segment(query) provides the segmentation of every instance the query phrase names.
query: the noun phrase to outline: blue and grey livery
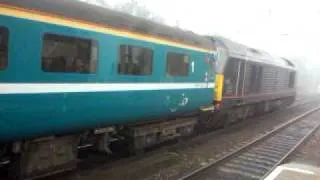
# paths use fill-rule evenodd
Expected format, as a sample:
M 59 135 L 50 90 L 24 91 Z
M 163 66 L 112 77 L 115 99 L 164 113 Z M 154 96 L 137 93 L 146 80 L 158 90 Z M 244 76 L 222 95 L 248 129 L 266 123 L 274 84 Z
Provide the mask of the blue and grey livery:
M 0 24 L 1 32 L 0 36 L 8 41 L 2 41 L 3 58 L 6 66 L 0 70 L 0 142 L 6 142 L 24 140 L 37 137 L 56 135 L 115 125 L 122 125 L 164 117 L 172 117 L 186 113 L 195 112 L 201 107 L 211 105 L 213 100 L 214 78 L 212 52 L 215 48 L 208 41 L 195 34 L 160 25 L 156 25 L 165 32 L 139 32 L 139 29 L 150 26 L 150 22 L 129 16 L 126 21 L 122 14 L 96 7 L 76 2 L 55 2 L 47 0 L 43 1 L 1 1 Z M 168 73 L 168 64 L 169 53 L 176 53 L 177 62 L 170 63 L 174 69 L 169 71 L 181 71 L 182 66 L 187 66 L 182 74 L 178 75 Z M 126 30 L 102 19 L 117 22 L 122 21 L 138 22 L 132 30 Z M 82 71 L 75 61 L 78 55 L 89 66 L 87 71 Z M 129 58 L 137 60 L 142 57 L 142 62 L 137 66 L 133 67 L 135 62 L 127 62 Z M 149 58 L 145 52 L 144 47 L 153 53 Z M 180 36 L 179 40 L 173 40 L 168 38 Z M 149 69 L 150 73 L 144 74 L 144 68 Z M 91 14 L 93 20 L 87 19 L 87 14 Z M 122 63 L 122 57 L 125 53 L 129 54 L 124 59 Z M 179 61 L 179 55 L 183 57 L 183 62 Z M 59 64 L 60 58 L 66 58 Z M 141 70 L 129 70 L 136 67 Z M 97 20 L 95 16 L 99 16 L 101 20 Z M 140 53 L 140 57 L 134 53 Z M 116 19 L 117 15 L 122 16 Z

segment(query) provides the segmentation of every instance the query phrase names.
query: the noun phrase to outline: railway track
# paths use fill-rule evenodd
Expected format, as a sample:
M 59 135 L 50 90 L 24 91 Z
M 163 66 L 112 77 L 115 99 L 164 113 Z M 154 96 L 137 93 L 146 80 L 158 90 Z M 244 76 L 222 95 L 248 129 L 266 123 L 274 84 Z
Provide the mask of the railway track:
M 153 162 L 153 157 L 159 154 L 165 154 L 165 152 L 169 152 L 174 151 L 175 148 L 184 148 L 185 146 L 189 146 L 189 144 L 196 144 L 195 147 L 204 140 L 208 139 L 212 139 L 212 137 L 218 134 L 223 132 L 228 131 L 228 127 L 227 129 L 221 129 L 213 132 L 207 133 L 194 137 L 190 139 L 186 142 L 181 144 L 179 143 L 169 143 L 164 145 L 159 148 L 154 149 L 151 151 L 147 151 L 143 156 L 137 155 L 139 156 L 133 156 L 125 158 L 119 158 L 115 157 L 110 159 L 109 157 L 101 156 L 99 154 L 95 155 L 91 155 L 86 158 L 79 160 L 79 167 L 77 171 L 73 173 L 68 175 L 67 177 L 55 176 L 51 178 L 45 178 L 50 180 L 53 179 L 73 179 L 74 176 L 78 176 L 78 174 L 82 174 L 82 172 L 89 173 L 92 171 L 101 171 L 100 168 L 107 172 L 108 176 L 110 176 L 110 179 L 120 179 L 124 177 L 128 177 L 125 172 L 122 177 L 117 175 L 113 172 L 122 171 L 123 167 L 127 167 L 128 164 L 138 164 L 134 166 L 137 167 L 141 166 L 139 162 L 142 161 L 142 162 L 147 161 L 146 164 Z M 314 99 L 310 99 L 303 101 L 298 101 L 293 105 L 285 109 L 292 109 L 305 106 L 309 104 L 310 108 L 313 103 L 319 101 Z M 133 175 L 140 174 L 138 170 L 137 173 L 129 173 L 131 177 L 136 177 Z M 266 117 L 271 116 L 276 112 L 265 115 Z M 280 113 L 283 111 L 286 112 L 286 110 L 282 110 L 277 112 Z M 91 178 L 95 175 L 91 175 L 87 178 Z M 111 176 L 110 174 L 109 170 L 111 172 Z M 135 179 L 140 179 L 139 177 Z M 237 125 L 241 125 L 240 123 Z M 147 159 L 151 159 L 151 161 Z M 250 122 L 247 123 L 250 124 Z
M 320 121 L 316 118 L 307 118 L 314 113 L 320 110 L 320 107 L 317 107 L 296 117 L 285 123 L 277 127 L 268 133 L 256 139 L 216 160 L 180 178 L 180 180 L 203 179 L 262 179 L 272 171 L 276 167 L 280 164 L 314 132 L 320 127 Z

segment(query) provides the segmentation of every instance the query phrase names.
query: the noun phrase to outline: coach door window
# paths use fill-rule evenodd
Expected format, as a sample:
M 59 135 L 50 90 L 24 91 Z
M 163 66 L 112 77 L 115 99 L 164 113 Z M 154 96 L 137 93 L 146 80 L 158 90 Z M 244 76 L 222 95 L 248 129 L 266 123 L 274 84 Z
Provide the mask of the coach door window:
M 98 49 L 97 42 L 93 40 L 64 36 L 52 34 L 46 34 L 44 37 L 42 55 L 42 69 L 47 72 L 53 72 L 76 73 L 95 73 L 97 64 L 98 53 Z
M 147 48 L 128 45 L 121 45 L 120 48 L 120 57 L 118 67 L 118 72 L 119 74 L 128 75 L 151 75 L 152 73 L 153 54 L 152 50 Z
M 8 59 L 8 46 L 9 32 L 7 28 L 3 27 L 0 26 L 0 70 L 2 70 L 6 68 L 7 67 Z
M 170 51 L 167 55 L 167 74 L 171 76 L 188 76 L 189 74 L 189 56 L 184 54 L 177 53 L 171 52 Z

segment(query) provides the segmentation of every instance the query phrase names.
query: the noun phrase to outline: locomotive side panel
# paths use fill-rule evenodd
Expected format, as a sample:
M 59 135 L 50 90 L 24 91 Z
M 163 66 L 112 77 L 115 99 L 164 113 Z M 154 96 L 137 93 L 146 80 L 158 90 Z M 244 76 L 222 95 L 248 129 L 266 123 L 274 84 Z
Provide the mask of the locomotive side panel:
M 244 81 L 245 85 L 244 90 L 244 96 L 256 95 L 257 94 L 261 93 L 261 85 L 262 73 L 262 69 L 263 69 L 261 65 L 257 63 L 252 62 L 248 61 L 246 65 L 246 77 Z
M 287 69 L 278 67 L 270 66 L 265 66 L 263 69 L 262 85 L 262 89 L 263 89 L 262 93 L 269 94 L 274 94 L 279 93 L 288 92 L 292 91 L 293 87 L 291 86 L 290 85 L 290 74 L 294 71 Z

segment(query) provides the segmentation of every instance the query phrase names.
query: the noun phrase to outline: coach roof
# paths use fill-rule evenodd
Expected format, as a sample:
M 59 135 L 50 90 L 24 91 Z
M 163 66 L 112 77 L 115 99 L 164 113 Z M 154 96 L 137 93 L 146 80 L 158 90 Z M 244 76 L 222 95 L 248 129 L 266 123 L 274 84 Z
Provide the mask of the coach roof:
M 214 47 L 208 39 L 189 31 L 185 31 L 177 28 L 171 27 L 164 25 L 148 20 L 123 13 L 104 8 L 97 6 L 74 0 L 26 0 L 0 0 L 0 3 L 19 7 L 43 12 L 57 15 L 69 18 L 86 21 L 100 25 L 104 25 L 108 27 L 127 30 L 133 32 L 166 39 L 170 41 L 174 41 L 184 43 L 198 47 L 209 49 Z

